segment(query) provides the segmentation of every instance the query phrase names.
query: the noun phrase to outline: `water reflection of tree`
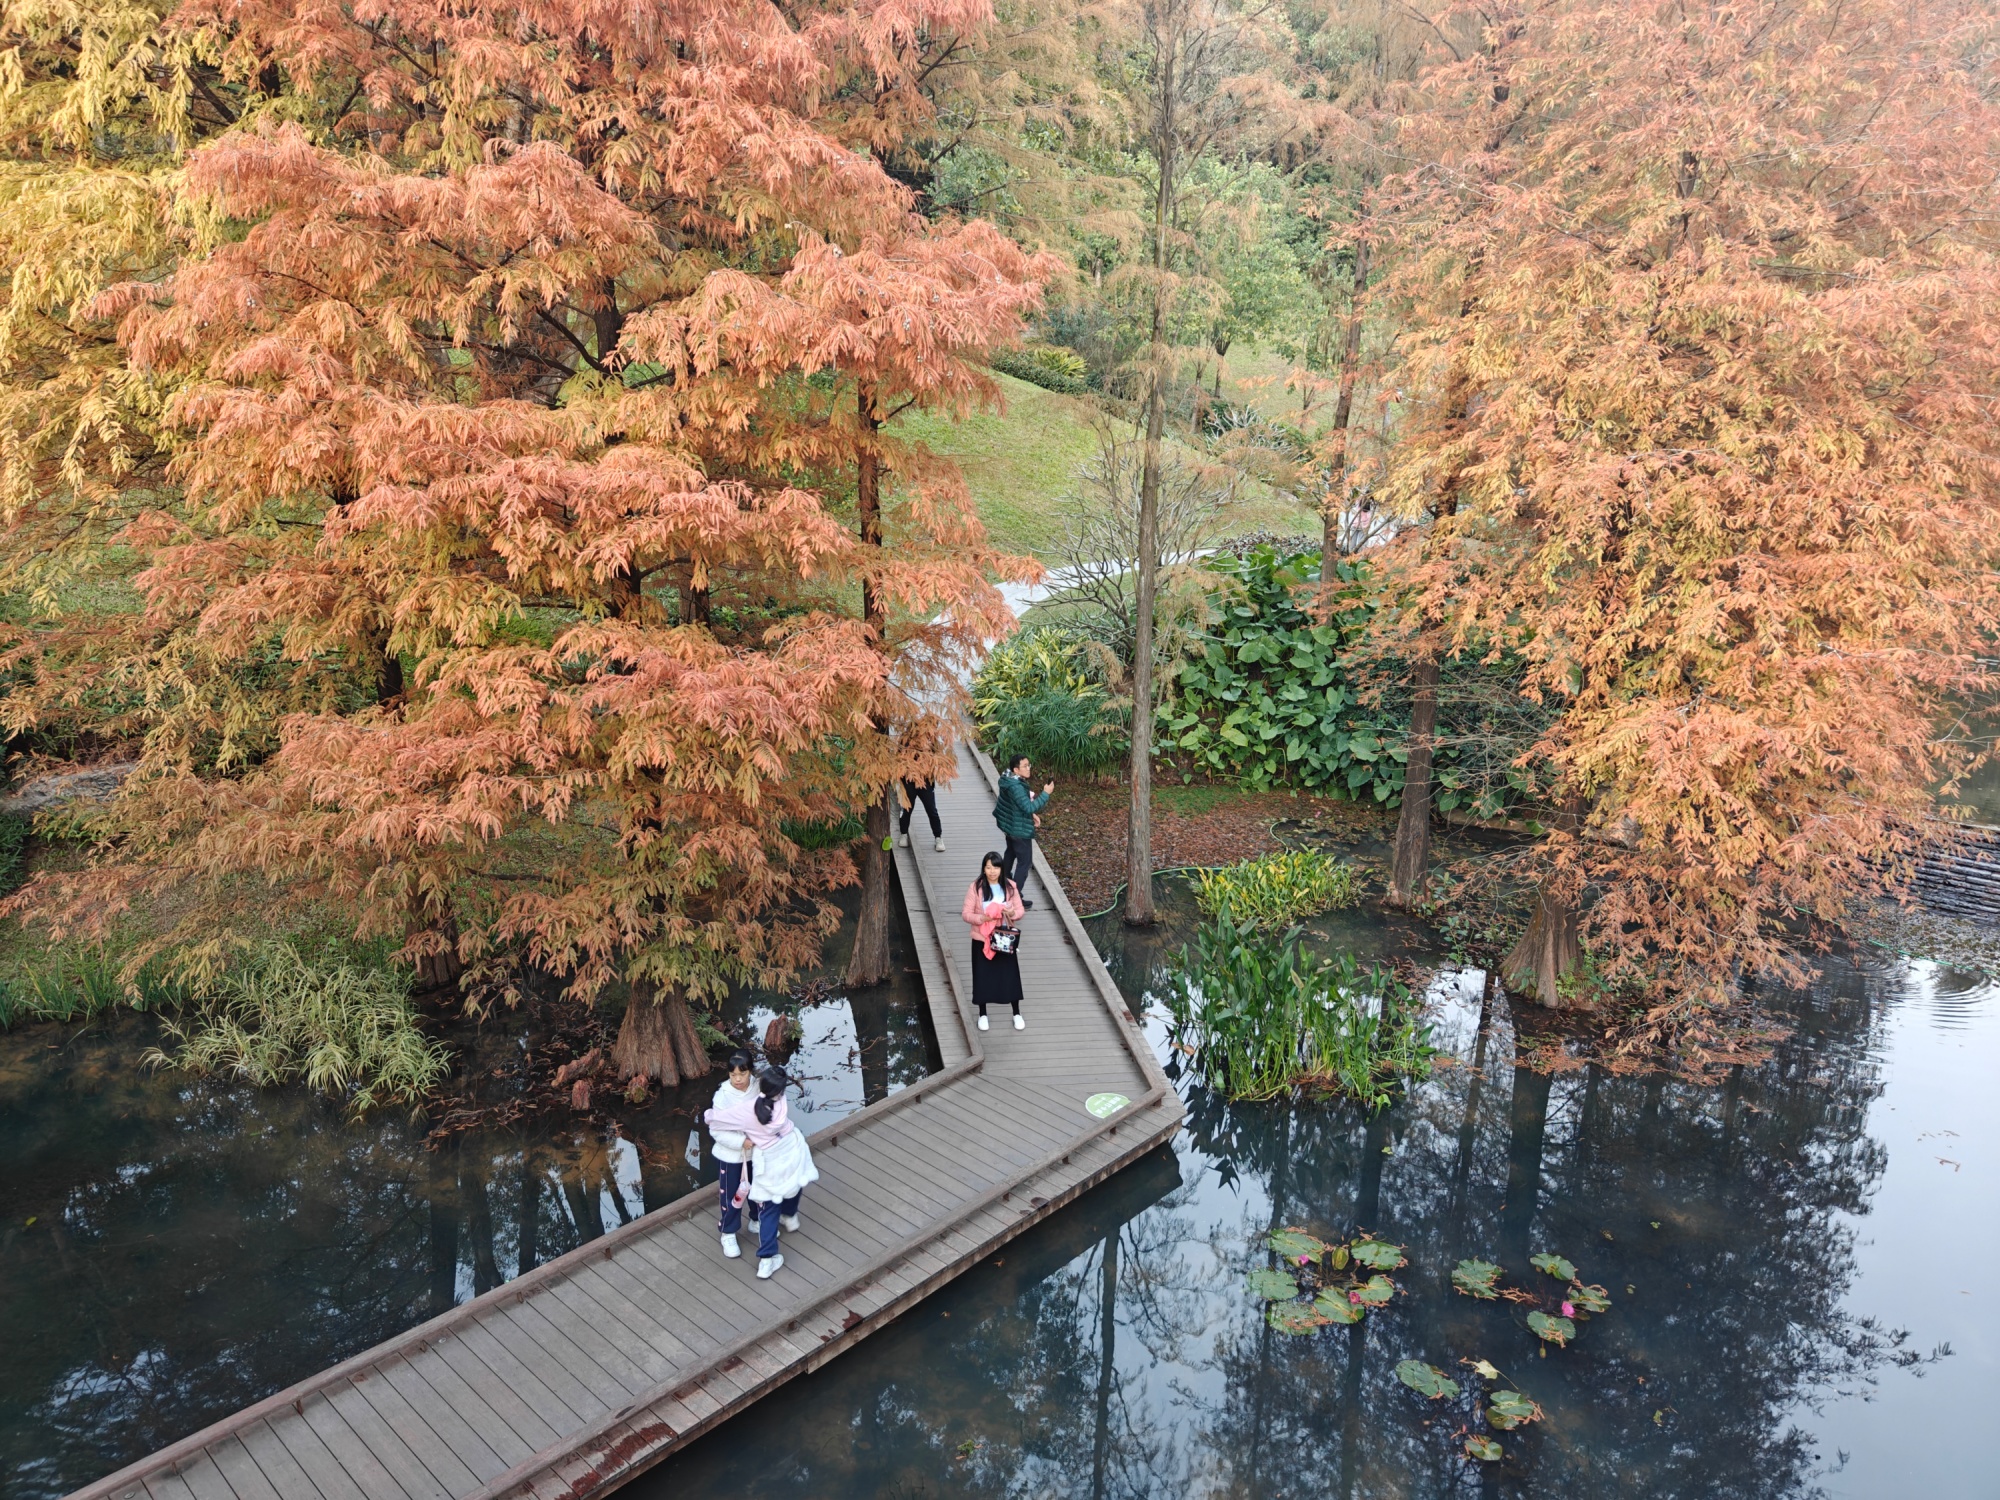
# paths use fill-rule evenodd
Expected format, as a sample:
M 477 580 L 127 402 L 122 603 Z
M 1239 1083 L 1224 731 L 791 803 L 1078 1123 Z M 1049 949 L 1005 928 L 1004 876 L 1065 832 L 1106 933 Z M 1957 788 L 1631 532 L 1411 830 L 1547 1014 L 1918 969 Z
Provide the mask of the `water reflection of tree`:
M 1268 1186 L 1270 1214 L 1235 1226 L 1240 1266 L 1271 1221 L 1376 1229 L 1408 1246 L 1410 1295 L 1389 1316 L 1295 1340 L 1267 1332 L 1245 1296 L 1242 1319 L 1212 1347 L 1223 1396 L 1204 1409 L 1202 1442 L 1230 1462 L 1215 1495 L 1445 1493 L 1484 1486 L 1543 1495 L 1810 1495 L 1813 1460 L 1790 1415 L 1833 1382 L 1867 1377 L 1891 1342 L 1839 1310 L 1852 1270 L 1850 1216 L 1864 1211 L 1886 1157 L 1864 1127 L 1881 1083 L 1869 1049 L 1876 1011 L 1863 983 L 1852 976 L 1797 999 L 1796 1031 L 1761 1068 L 1737 1070 L 1721 1088 L 1587 1071 L 1554 1079 L 1517 1067 L 1508 1084 L 1460 1072 L 1365 1125 L 1345 1108 L 1231 1109 L 1197 1091 L 1190 1117 L 1199 1149 L 1224 1154 Z M 1506 1440 L 1515 1455 L 1502 1471 L 1478 1473 L 1457 1457 L 1458 1411 L 1443 1417 L 1393 1382 L 1394 1362 L 1413 1357 L 1450 1367 L 1460 1357 L 1490 1357 L 1549 1409 L 1546 1426 Z M 1569 1349 L 1542 1360 L 1516 1309 L 1453 1296 L 1447 1272 L 1464 1255 L 1491 1256 L 1532 1285 L 1528 1253 L 1558 1249 L 1611 1289 L 1618 1305 Z

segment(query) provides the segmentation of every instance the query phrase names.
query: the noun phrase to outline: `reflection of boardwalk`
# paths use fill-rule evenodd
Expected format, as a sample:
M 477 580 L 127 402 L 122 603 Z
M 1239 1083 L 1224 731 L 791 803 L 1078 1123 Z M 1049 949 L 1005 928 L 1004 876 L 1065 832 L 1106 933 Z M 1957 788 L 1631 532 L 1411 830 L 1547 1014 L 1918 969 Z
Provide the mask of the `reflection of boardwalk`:
M 823 1180 L 807 1193 L 804 1231 L 784 1237 L 785 1268 L 769 1283 L 754 1280 L 754 1256 L 726 1263 L 715 1249 L 712 1188 L 689 1195 L 77 1493 L 133 1500 L 401 1500 L 582 1496 L 610 1488 L 797 1374 L 816 1368 L 1079 1193 L 1175 1133 L 1182 1110 L 1045 866 L 1022 946 L 1029 1030 L 974 1031 L 969 1014 L 969 943 L 958 911 L 982 851 L 996 843 L 989 770 L 961 751 L 959 779 L 938 795 L 952 854 L 898 851 L 897 865 L 945 1069 L 813 1136 Z M 1082 1107 L 1088 1096 L 1123 1094 L 1132 1104 L 1101 1121 Z

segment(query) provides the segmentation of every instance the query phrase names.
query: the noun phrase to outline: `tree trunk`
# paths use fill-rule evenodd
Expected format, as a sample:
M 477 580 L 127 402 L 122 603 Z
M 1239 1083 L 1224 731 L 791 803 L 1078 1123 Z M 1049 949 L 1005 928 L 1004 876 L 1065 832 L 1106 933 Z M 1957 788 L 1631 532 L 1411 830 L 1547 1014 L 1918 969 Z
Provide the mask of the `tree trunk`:
M 848 987 L 868 987 L 886 982 L 890 977 L 889 936 L 891 895 L 890 886 L 891 858 L 884 846 L 891 836 L 890 793 L 886 793 L 868 808 L 865 821 L 866 835 L 861 860 L 861 898 L 854 944 L 844 978 Z
M 1322 588 L 1328 588 L 1333 574 L 1330 561 L 1341 550 L 1339 532 L 1346 496 L 1347 453 L 1362 329 L 1363 298 L 1370 269 L 1370 248 L 1366 238 L 1357 240 L 1352 300 L 1343 336 L 1341 374 L 1336 405 L 1331 424 L 1332 448 L 1328 458 L 1329 479 L 1326 502 L 1323 509 Z
M 430 946 L 414 955 L 414 986 L 420 992 L 439 992 L 457 987 L 464 972 L 464 965 L 457 950 L 460 934 L 453 914 L 448 908 L 435 918 L 425 910 L 420 897 L 412 901 L 406 931 L 406 940 L 427 936 Z
M 1163 65 L 1162 124 L 1155 137 L 1159 174 L 1155 211 L 1155 284 L 1150 335 L 1150 369 L 1135 568 L 1135 618 L 1125 923 L 1151 926 L 1157 919 L 1152 887 L 1151 821 L 1154 620 L 1158 562 L 1158 499 L 1161 475 L 1164 413 L 1167 235 L 1170 225 L 1174 163 L 1172 105 L 1175 97 L 1171 55 Z
M 1545 880 L 1538 893 L 1535 910 L 1525 933 L 1501 963 L 1501 981 L 1511 992 L 1531 998 L 1545 1009 L 1591 1008 L 1590 997 L 1565 998 L 1561 983 L 1581 970 L 1583 958 L 1579 933 L 1579 915 L 1574 898 L 1557 890 L 1559 875 Z M 1561 833 L 1573 837 L 1582 826 L 1584 805 L 1580 796 L 1566 795 L 1556 814 L 1555 827 Z
M 1562 995 L 1561 982 L 1581 969 L 1582 953 L 1578 932 L 1578 913 L 1570 902 L 1558 897 L 1546 882 L 1538 895 L 1535 911 L 1526 932 L 1502 962 L 1503 981 L 1510 991 L 1533 999 L 1546 1009 L 1573 1009 L 1573 1003 Z M 1587 1000 L 1575 1008 L 1589 1008 Z
M 1407 908 L 1421 898 L 1428 864 L 1432 794 L 1432 777 L 1439 668 L 1436 656 L 1427 652 L 1419 659 L 1415 671 L 1415 685 L 1405 782 L 1393 851 L 1387 901 L 1392 907 Z
M 890 838 L 892 781 L 865 813 L 866 843 L 860 865 L 861 891 L 857 933 L 844 980 L 849 987 L 868 987 L 886 982 L 890 976 L 888 941 L 891 863 L 884 846 Z M 879 425 L 875 410 L 873 385 L 862 382 L 857 391 L 857 414 L 862 440 L 857 461 L 857 514 L 860 543 L 878 549 L 882 546 L 879 455 L 874 444 Z M 886 608 L 872 581 L 864 577 L 862 585 L 863 616 L 878 651 L 886 648 Z M 877 721 L 873 732 L 883 734 L 883 726 Z
M 663 996 L 649 980 L 634 982 L 632 996 L 611 1054 L 613 1069 L 619 1079 L 642 1077 L 658 1081 L 663 1088 L 674 1087 L 684 1080 L 702 1077 L 711 1069 L 684 996 L 675 991 Z

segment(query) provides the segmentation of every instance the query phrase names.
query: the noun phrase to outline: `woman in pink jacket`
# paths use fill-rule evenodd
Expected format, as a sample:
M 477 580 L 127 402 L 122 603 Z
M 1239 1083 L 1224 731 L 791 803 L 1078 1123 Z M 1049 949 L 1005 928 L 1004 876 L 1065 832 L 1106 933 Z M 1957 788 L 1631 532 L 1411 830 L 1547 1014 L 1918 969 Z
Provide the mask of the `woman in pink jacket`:
M 974 1000 L 978 1013 L 978 1028 L 988 1030 L 987 1008 L 991 1003 L 1011 1005 L 1015 1030 L 1026 1028 L 1020 1012 L 1022 989 L 1017 953 L 1010 947 L 996 947 L 992 938 L 998 928 L 1018 926 L 1026 911 L 1015 882 L 1003 878 L 1001 857 L 996 851 L 985 854 L 980 875 L 967 890 L 962 916 L 972 930 L 971 958 Z

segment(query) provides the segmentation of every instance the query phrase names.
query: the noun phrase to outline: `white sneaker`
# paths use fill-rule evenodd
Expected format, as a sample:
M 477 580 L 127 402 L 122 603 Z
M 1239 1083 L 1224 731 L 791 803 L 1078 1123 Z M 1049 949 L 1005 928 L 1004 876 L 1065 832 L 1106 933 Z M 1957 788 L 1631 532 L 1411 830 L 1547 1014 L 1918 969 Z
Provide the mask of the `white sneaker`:
M 786 1232 L 798 1232 L 801 1227 L 801 1218 L 797 1215 L 781 1216 L 780 1221 L 781 1229 Z
M 982 1014 L 977 1019 L 977 1023 L 979 1031 L 987 1031 L 989 1027 L 988 1017 Z
M 1012 1019 L 1014 1029 L 1019 1030 L 1025 1029 L 1025 1023 L 1024 1019 L 1020 1014 L 1016 1013 Z
M 757 1273 L 758 1279 L 768 1279 L 785 1263 L 782 1253 L 768 1258 L 759 1258 Z
M 726 1258 L 734 1259 L 739 1258 L 741 1253 L 737 1235 L 733 1234 L 720 1234 L 720 1241 L 722 1252 Z
M 898 843 L 901 847 L 906 849 L 911 847 L 911 842 L 908 833 L 905 832 L 898 835 Z
M 935 851 L 941 853 L 947 852 L 945 840 L 940 836 L 935 840 L 934 847 Z

